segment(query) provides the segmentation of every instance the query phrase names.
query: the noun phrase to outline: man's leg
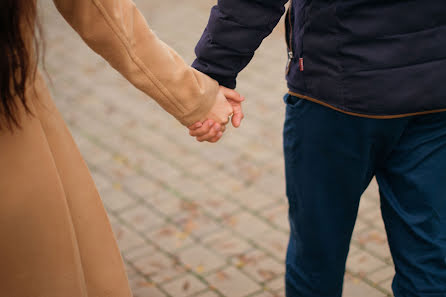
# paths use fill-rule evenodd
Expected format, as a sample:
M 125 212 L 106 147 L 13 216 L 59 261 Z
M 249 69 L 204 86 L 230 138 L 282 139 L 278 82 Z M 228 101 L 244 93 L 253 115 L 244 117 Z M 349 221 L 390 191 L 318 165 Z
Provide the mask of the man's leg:
M 289 215 L 291 231 L 286 264 L 286 293 L 288 297 L 341 297 L 345 264 L 352 232 L 356 218 L 360 198 L 374 174 L 374 166 L 376 158 L 386 148 L 385 137 L 380 138 L 381 134 L 391 134 L 402 126 L 400 121 L 381 121 L 350 116 L 308 101 L 291 96 L 286 96 L 287 110 L 284 132 L 284 146 L 287 188 L 287 194 L 290 206 Z
M 388 158 L 384 168 L 377 170 L 377 177 L 380 187 L 383 218 L 385 222 L 392 254 L 396 268 L 396 275 L 393 282 L 393 289 L 396 297 L 446 297 L 446 113 L 414 117 L 410 119 L 404 133 Z

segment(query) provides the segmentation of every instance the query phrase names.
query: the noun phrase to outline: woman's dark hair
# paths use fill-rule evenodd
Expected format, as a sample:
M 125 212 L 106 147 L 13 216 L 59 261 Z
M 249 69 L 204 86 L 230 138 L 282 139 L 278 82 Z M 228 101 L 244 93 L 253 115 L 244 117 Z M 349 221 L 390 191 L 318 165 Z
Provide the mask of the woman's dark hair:
M 40 27 L 37 23 L 36 0 L 0 0 L 0 131 L 7 127 L 10 131 L 15 127 L 20 128 L 20 122 L 17 114 L 21 103 L 28 114 L 31 113 L 26 96 L 26 87 L 28 82 L 33 80 L 36 72 L 38 55 L 37 35 L 40 35 Z

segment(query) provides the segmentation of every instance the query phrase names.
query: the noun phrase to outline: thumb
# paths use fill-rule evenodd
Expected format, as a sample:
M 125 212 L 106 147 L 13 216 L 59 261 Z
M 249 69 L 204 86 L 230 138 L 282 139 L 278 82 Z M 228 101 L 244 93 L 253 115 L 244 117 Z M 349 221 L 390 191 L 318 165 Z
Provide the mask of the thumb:
M 229 100 L 229 99 L 237 102 L 241 102 L 244 101 L 245 98 L 240 95 L 239 93 L 232 89 L 227 88 L 222 86 L 220 86 L 221 90 L 222 90 L 225 97 Z

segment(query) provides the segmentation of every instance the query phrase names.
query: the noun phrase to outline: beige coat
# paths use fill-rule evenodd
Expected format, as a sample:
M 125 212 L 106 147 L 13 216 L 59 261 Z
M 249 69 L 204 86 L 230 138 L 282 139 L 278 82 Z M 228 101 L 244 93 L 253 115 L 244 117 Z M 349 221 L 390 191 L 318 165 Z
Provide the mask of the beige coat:
M 37 92 L 27 91 L 30 107 L 35 116 L 20 115 L 22 129 L 12 132 L 0 131 L 0 297 L 127 297 L 131 295 L 123 263 L 107 217 L 91 176 L 61 116 L 55 107 L 42 76 L 38 75 L 35 85 Z M 158 39 L 148 27 L 144 18 L 130 0 L 54 0 L 55 4 L 62 15 L 92 49 L 101 55 L 133 84 L 154 99 L 165 109 L 185 125 L 202 120 L 215 103 L 218 86 L 215 81 L 187 66 L 174 51 Z

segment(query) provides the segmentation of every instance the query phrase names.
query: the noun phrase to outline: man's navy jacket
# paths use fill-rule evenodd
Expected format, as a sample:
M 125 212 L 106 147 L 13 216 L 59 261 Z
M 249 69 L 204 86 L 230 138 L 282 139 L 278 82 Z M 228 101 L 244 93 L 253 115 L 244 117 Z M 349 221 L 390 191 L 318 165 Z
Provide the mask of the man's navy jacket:
M 287 79 L 290 93 L 344 112 L 378 118 L 384 118 L 446 110 L 446 0 L 292 0 L 286 16 L 286 37 L 290 59 L 287 71 Z M 235 88 L 237 75 L 249 62 L 264 38 L 269 35 L 285 11 L 286 0 L 219 0 L 217 6 L 213 7 L 208 25 L 196 48 L 197 59 L 192 66 L 209 75 L 225 86 Z

